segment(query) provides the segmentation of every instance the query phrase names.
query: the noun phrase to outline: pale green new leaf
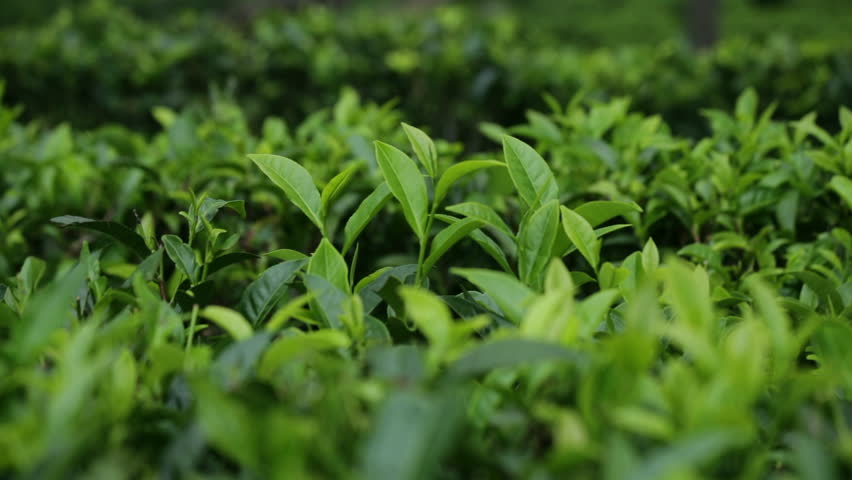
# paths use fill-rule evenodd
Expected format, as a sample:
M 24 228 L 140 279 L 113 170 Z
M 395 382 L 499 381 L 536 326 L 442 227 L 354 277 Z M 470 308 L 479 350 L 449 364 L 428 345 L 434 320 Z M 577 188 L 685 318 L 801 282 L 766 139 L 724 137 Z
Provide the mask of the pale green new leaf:
M 402 122 L 402 126 L 416 155 L 429 175 L 434 178 L 438 176 L 438 171 L 437 152 L 433 141 L 426 133 L 419 129 Z
M 379 141 L 375 142 L 377 161 L 384 177 L 392 193 L 400 203 L 406 220 L 419 239 L 427 235 L 426 229 L 428 210 L 428 197 L 425 183 L 421 173 L 414 161 L 401 151 L 390 145 Z
M 467 236 L 473 231 L 484 225 L 483 221 L 473 218 L 465 218 L 451 224 L 446 227 L 436 235 L 432 242 L 430 252 L 424 263 L 424 272 L 429 272 L 434 265 L 446 252 L 450 248 L 456 243 Z
M 506 164 L 511 178 L 521 198 L 526 206 L 531 209 L 535 209 L 540 205 L 549 201 L 558 199 L 558 188 L 554 175 L 545 161 L 533 148 L 522 141 L 509 136 L 503 136 L 503 146 Z
M 247 339 L 253 335 L 253 329 L 246 319 L 239 313 L 233 310 L 219 306 L 208 306 L 199 312 L 200 315 L 210 320 L 228 333 L 233 338 L 237 341 Z
M 364 165 L 359 161 L 350 165 L 345 169 L 333 177 L 326 185 L 323 189 L 321 195 L 321 218 L 326 218 L 331 204 L 343 191 L 350 182 L 357 171 Z
M 829 186 L 839 194 L 846 203 L 848 208 L 852 208 L 852 180 L 844 176 L 836 175 L 830 180 Z
M 562 217 L 562 224 L 567 236 L 593 268 L 597 270 L 600 258 L 599 254 L 601 246 L 601 242 L 597 237 L 593 228 L 585 218 L 564 206 L 561 207 Z
M 440 204 L 446 196 L 450 188 L 457 181 L 464 176 L 483 169 L 497 167 L 506 166 L 501 162 L 493 160 L 470 160 L 457 163 L 449 167 L 441 176 L 436 185 L 435 189 L 434 200 L 435 204 Z
M 552 250 L 559 227 L 559 210 L 557 201 L 553 200 L 543 205 L 530 214 L 526 216 L 519 229 L 518 242 L 518 267 L 520 280 L 538 291 L 542 288 L 542 273 L 552 257 Z
M 290 201 L 300 209 L 321 232 L 325 232 L 322 213 L 322 199 L 309 172 L 296 162 L 286 157 L 268 154 L 254 154 L 248 156 L 278 187 L 282 189 Z
M 617 216 L 624 216 L 630 213 L 637 212 L 641 212 L 642 208 L 637 204 L 633 202 L 607 201 L 592 201 L 579 206 L 573 210 L 578 214 L 584 217 L 593 228 Z
M 514 234 L 508 226 L 493 208 L 478 202 L 471 201 L 457 204 L 445 208 L 449 211 L 470 218 L 475 218 L 492 227 L 504 233 L 514 239 Z
M 364 199 L 347 221 L 344 228 L 344 246 L 342 252 L 346 253 L 363 230 L 385 205 L 392 195 L 387 183 L 383 182 L 377 186 L 373 192 Z
M 323 238 L 319 246 L 310 259 L 307 269 L 307 273 L 315 275 L 325 279 L 332 285 L 343 291 L 348 293 L 350 289 L 348 278 L 348 265 L 342 256 L 327 239 Z
M 535 295 L 526 285 L 507 273 L 483 269 L 462 269 L 454 268 L 451 272 L 461 276 L 477 286 L 494 301 L 508 319 L 519 325 L 523 319 L 526 308 Z

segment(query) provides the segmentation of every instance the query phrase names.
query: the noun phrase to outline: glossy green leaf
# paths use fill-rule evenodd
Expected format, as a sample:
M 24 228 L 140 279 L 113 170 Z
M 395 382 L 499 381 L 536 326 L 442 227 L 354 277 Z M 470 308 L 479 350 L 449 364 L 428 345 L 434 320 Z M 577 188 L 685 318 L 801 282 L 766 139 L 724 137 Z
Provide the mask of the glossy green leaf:
M 317 226 L 321 232 L 325 232 L 322 213 L 322 199 L 309 172 L 295 161 L 285 157 L 268 154 L 254 154 L 248 156 L 277 186 L 283 190 L 289 200 L 301 210 L 313 224 Z
M 562 225 L 568 237 L 593 268 L 597 270 L 600 259 L 599 255 L 600 253 L 601 243 L 590 224 L 585 218 L 573 211 L 563 206 L 561 209 Z
M 428 204 L 428 199 L 425 182 L 421 173 L 416 164 L 403 152 L 390 145 L 376 141 L 376 158 L 389 189 L 401 205 L 406 220 L 418 238 L 422 238 L 429 232 L 425 232 L 427 220 Z
M 477 286 L 494 301 L 510 321 L 519 324 L 522 320 L 527 306 L 534 296 L 534 292 L 525 285 L 507 273 L 482 269 L 465 269 L 453 268 L 451 272 L 464 278 Z
M 175 264 L 186 276 L 193 285 L 198 282 L 198 267 L 193 249 L 188 245 L 183 242 L 180 238 L 174 235 L 163 235 L 162 241 L 168 256 Z
M 506 166 L 504 163 L 493 160 L 470 160 L 454 164 L 448 168 L 441 176 L 436 185 L 434 195 L 436 204 L 440 204 L 446 196 L 452 186 L 462 177 L 483 169 Z
M 503 136 L 503 147 L 507 168 L 520 197 L 528 209 L 537 209 L 540 205 L 553 200 L 558 200 L 558 189 L 554 175 L 545 161 L 533 148 L 520 140 L 509 136 Z
M 307 267 L 307 273 L 319 276 L 325 279 L 337 288 L 345 292 L 349 292 L 348 269 L 348 265 L 341 255 L 328 240 L 324 238 L 317 249 L 311 257 Z
M 344 255 L 353 244 L 357 238 L 367 225 L 378 213 L 385 205 L 392 195 L 387 183 L 383 182 L 377 186 L 375 190 L 364 199 L 353 214 L 349 218 L 346 223 L 344 229 L 344 246 L 342 252 Z
M 431 244 L 430 252 L 424 263 L 423 272 L 429 272 L 438 260 L 456 243 L 466 237 L 473 231 L 483 226 L 483 222 L 474 218 L 465 218 L 451 224 L 446 227 L 436 235 Z
M 151 252 L 145 243 L 144 239 L 138 234 L 129 228 L 119 223 L 107 221 L 101 221 L 75 216 L 66 215 L 52 218 L 51 221 L 58 224 L 63 227 L 73 227 L 86 229 L 96 231 L 108 235 L 128 247 L 139 256 L 143 258 L 147 257 Z
M 466 202 L 446 207 L 446 210 L 470 218 L 474 218 L 480 220 L 485 224 L 494 228 L 512 238 L 515 236 L 513 232 L 493 208 L 478 202 Z
M 542 287 L 544 270 L 551 260 L 553 254 L 552 250 L 559 227 L 559 206 L 555 200 L 546 203 L 526 216 L 519 229 L 518 242 L 518 270 L 521 281 L 539 291 Z
M 331 204 L 345 189 L 359 169 L 364 165 L 359 161 L 353 163 L 336 175 L 326 184 L 321 193 L 321 206 L 322 218 L 326 218 Z
M 429 175 L 435 179 L 438 175 L 438 163 L 437 152 L 433 141 L 426 133 L 419 129 L 405 123 L 401 124 L 417 157 Z
M 265 319 L 268 314 L 272 311 L 285 296 L 290 284 L 299 270 L 308 262 L 304 259 L 287 261 L 273 266 L 266 270 L 246 288 L 240 301 L 239 309 L 252 325 L 257 325 Z

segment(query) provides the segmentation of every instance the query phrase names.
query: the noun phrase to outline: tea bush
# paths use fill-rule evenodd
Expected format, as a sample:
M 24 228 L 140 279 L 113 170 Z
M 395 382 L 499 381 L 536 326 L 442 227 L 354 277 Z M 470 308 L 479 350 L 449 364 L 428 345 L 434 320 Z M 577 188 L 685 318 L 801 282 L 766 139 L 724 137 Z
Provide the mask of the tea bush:
M 474 125 L 480 121 L 516 124 L 528 108 L 545 108 L 541 94 L 549 93 L 566 102 L 580 90 L 601 99 L 629 95 L 636 109 L 647 114 L 661 114 L 679 133 L 697 137 L 706 134 L 699 110 L 706 108 L 731 110 L 740 91 L 753 86 L 762 97 L 778 102 L 777 114 L 791 120 L 814 110 L 832 131 L 838 105 L 852 103 L 852 47 L 843 35 L 832 41 L 801 43 L 780 35 L 762 39 L 731 36 L 712 51 L 697 54 L 675 39 L 651 45 L 630 45 L 591 49 L 567 43 L 537 23 L 506 14 L 481 15 L 477 10 L 450 7 L 428 14 L 377 15 L 373 10 L 338 13 L 325 9 L 309 9 L 299 13 L 264 15 L 239 28 L 206 16 L 188 13 L 154 21 L 142 19 L 108 1 L 93 1 L 72 10 L 64 8 L 38 26 L 0 28 L 0 78 L 6 78 L 8 102 L 25 105 L 27 118 L 70 123 L 88 129 L 111 121 L 148 132 L 157 130 L 149 111 L 160 104 L 177 109 L 207 102 L 211 85 L 233 96 L 255 126 L 272 114 L 294 122 L 334 102 L 343 86 L 353 85 L 365 99 L 383 103 L 398 98 L 401 111 L 411 123 L 426 126 L 435 134 L 480 149 Z
M 749 89 L 730 111 L 706 110 L 710 135 L 696 140 L 677 136 L 662 118 L 631 111 L 629 100 L 577 97 L 567 105 L 551 100 L 549 112 L 529 112 L 525 124 L 479 127 L 496 145 L 482 154 L 431 138 L 390 107 L 360 102 L 353 91 L 291 130 L 282 119 L 269 118 L 257 136 L 236 107 L 224 101 L 198 111 L 154 110 L 162 131 L 149 138 L 117 126 L 87 131 L 17 122 L 15 109 L 0 110 L 0 150 L 3 156 L 3 255 L 16 273 L 0 290 L 2 397 L 0 471 L 20 478 L 610 478 L 847 478 L 852 472 L 849 390 L 852 386 L 852 281 L 852 112 L 840 107 L 837 133 L 821 129 L 812 114 L 793 121 L 777 120 Z M 64 246 L 75 245 L 76 255 L 60 254 Z

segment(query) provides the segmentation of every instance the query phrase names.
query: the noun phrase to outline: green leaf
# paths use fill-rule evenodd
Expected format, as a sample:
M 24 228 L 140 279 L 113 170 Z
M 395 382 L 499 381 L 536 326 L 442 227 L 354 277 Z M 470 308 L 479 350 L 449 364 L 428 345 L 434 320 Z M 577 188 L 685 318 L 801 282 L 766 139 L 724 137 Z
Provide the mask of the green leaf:
M 401 286 L 398 292 L 403 299 L 408 316 L 433 345 L 447 345 L 451 340 L 452 317 L 446 304 L 437 296 L 427 290 L 410 286 Z
M 553 343 L 524 339 L 503 339 L 480 344 L 473 348 L 455 362 L 449 368 L 448 375 L 455 377 L 469 377 L 485 374 L 495 369 L 505 367 L 515 367 L 539 362 L 552 361 L 566 362 L 575 364 L 584 362 L 584 358 L 580 353 Z
M 659 265 L 660 259 L 658 250 L 656 245 L 652 238 L 649 238 L 644 247 L 642 253 L 642 265 L 645 273 L 650 274 L 656 270 Z
M 332 178 L 323 189 L 321 195 L 321 206 L 322 218 L 326 218 L 330 205 L 342 192 L 351 181 L 354 175 L 363 165 L 362 161 L 358 161 L 353 163 Z
M 563 206 L 561 207 L 562 217 L 562 224 L 567 236 L 593 268 L 597 271 L 599 260 L 599 255 L 601 243 L 590 224 L 585 218 L 573 211 Z
M 375 190 L 360 204 L 354 213 L 350 216 L 345 225 L 344 230 L 344 235 L 345 239 L 342 254 L 346 253 L 360 234 L 371 220 L 377 215 L 391 197 L 391 191 L 386 182 L 384 182 L 377 186 Z
M 592 201 L 579 206 L 574 211 L 586 219 L 593 228 L 617 216 L 624 216 L 630 213 L 638 212 L 642 212 L 642 208 L 637 204 L 632 202 L 606 201 Z
M 219 256 L 213 259 L 207 266 L 207 275 L 209 276 L 224 268 L 234 264 L 257 259 L 261 257 L 247 252 L 231 252 Z
M 451 224 L 446 227 L 436 235 L 432 242 L 430 252 L 424 263 L 424 272 L 429 272 L 437 261 L 443 256 L 450 247 L 483 225 L 480 220 L 472 218 L 465 218 Z
M 142 258 L 146 257 L 152 252 L 145 243 L 144 239 L 138 234 L 124 225 L 115 222 L 94 220 L 82 217 L 65 215 L 63 216 L 52 218 L 51 221 L 58 224 L 63 227 L 73 227 L 82 228 L 99 232 L 107 235 L 124 244 Z
M 278 187 L 282 189 L 290 201 L 299 208 L 324 235 L 325 231 L 322 213 L 322 203 L 320 195 L 309 172 L 296 162 L 288 158 L 269 154 L 253 154 L 248 156 Z
M 514 273 L 502 248 L 493 240 L 480 230 L 475 230 L 470 233 L 471 238 L 490 256 L 494 259 L 501 268 L 508 274 L 513 275 Z
M 504 163 L 493 160 L 471 160 L 457 163 L 451 166 L 442 174 L 435 187 L 434 203 L 438 205 L 443 201 L 450 189 L 460 178 L 477 171 L 488 168 L 499 167 L 505 166 Z
M 554 175 L 545 161 L 534 149 L 522 141 L 509 136 L 503 136 L 503 148 L 507 167 L 512 181 L 525 205 L 530 209 L 536 209 L 542 204 L 554 200 L 558 200 L 558 188 Z
M 348 347 L 351 341 L 342 331 L 325 329 L 306 333 L 284 336 L 276 341 L 270 346 L 262 357 L 258 370 L 259 376 L 268 378 L 284 365 L 296 358 L 303 355 L 335 350 Z
M 27 361 L 38 354 L 44 346 L 48 343 L 53 332 L 67 324 L 71 319 L 75 318 L 74 307 L 75 299 L 85 284 L 87 269 L 86 265 L 78 264 L 60 279 L 53 282 L 35 294 L 28 303 L 23 312 L 21 321 L 14 325 L 15 333 L 8 345 L 15 350 L 18 361 Z
M 425 182 L 416 164 L 403 152 L 390 145 L 375 141 L 377 161 L 384 177 L 392 193 L 400 203 L 405 217 L 417 237 L 422 239 L 427 234 L 426 229 L 428 206 L 428 199 Z
M 437 152 L 433 141 L 426 133 L 419 129 L 402 122 L 402 126 L 416 155 L 429 175 L 435 179 L 438 175 L 438 171 Z
M 852 208 L 852 180 L 844 176 L 836 175 L 829 181 L 829 186 L 839 194 L 846 203 L 848 208 Z
M 323 238 L 319 246 L 312 256 L 307 268 L 307 273 L 315 275 L 325 279 L 330 283 L 339 289 L 345 292 L 349 292 L 350 288 L 348 280 L 348 266 L 341 254 L 339 253 L 327 239 Z
M 178 237 L 174 235 L 163 235 L 162 240 L 167 254 L 179 269 L 183 272 L 193 285 L 197 283 L 198 266 L 195 258 L 195 254 L 192 248 L 186 244 Z
M 304 259 L 287 261 L 271 267 L 266 270 L 253 282 L 246 288 L 240 301 L 239 309 L 247 318 L 252 325 L 258 325 L 278 304 L 285 295 L 290 283 L 298 271 L 308 262 Z
M 649 453 L 639 467 L 631 472 L 626 480 L 655 480 L 665 478 L 670 478 L 671 474 L 693 467 L 703 462 L 720 456 L 727 450 L 741 444 L 742 433 L 729 430 L 712 430 L 707 432 L 696 433 L 684 438 L 673 444 Z
M 559 227 L 559 210 L 557 200 L 552 200 L 542 205 L 530 214 L 525 217 L 519 229 L 518 242 L 518 267 L 520 280 L 536 290 L 540 290 L 542 286 L 542 275 L 545 268 L 551 260 L 553 247 Z
M 442 470 L 443 460 L 452 450 L 464 425 L 466 400 L 463 390 L 455 390 L 427 393 L 414 390 L 394 390 L 377 411 L 373 429 L 366 441 L 363 457 L 363 471 L 356 478 L 373 479 L 416 480 L 439 478 Z
M 309 256 L 295 250 L 289 249 L 278 249 L 267 253 L 263 255 L 266 256 L 278 259 L 287 261 L 294 260 L 305 259 L 309 258 Z
M 515 238 L 514 234 L 508 226 L 492 207 L 476 202 L 465 202 L 447 207 L 446 208 L 448 211 L 462 215 L 469 218 L 475 218 L 492 227 L 506 234 L 511 238 Z
M 525 310 L 528 304 L 535 295 L 528 287 L 507 273 L 483 269 L 462 269 L 454 268 L 451 272 L 464 278 L 476 285 L 495 302 L 509 320 L 519 325 L 523 319 Z
M 247 339 L 253 335 L 253 329 L 246 319 L 239 313 L 233 310 L 219 306 L 208 306 L 199 312 L 200 315 L 210 320 L 228 333 L 233 338 L 237 341 Z

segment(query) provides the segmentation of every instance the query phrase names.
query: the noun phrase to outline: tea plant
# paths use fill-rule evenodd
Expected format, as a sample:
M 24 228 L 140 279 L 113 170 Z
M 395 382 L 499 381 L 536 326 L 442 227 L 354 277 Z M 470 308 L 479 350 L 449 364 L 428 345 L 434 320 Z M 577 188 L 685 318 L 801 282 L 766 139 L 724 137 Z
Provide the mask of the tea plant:
M 26 477 L 373 478 L 845 478 L 852 470 L 852 439 L 848 414 L 852 341 L 850 279 L 852 185 L 842 159 L 850 139 L 849 123 L 837 136 L 824 134 L 807 121 L 783 125 L 761 120 L 734 139 L 720 133 L 698 146 L 671 138 L 657 120 L 627 115 L 619 104 L 590 107 L 617 113 L 606 128 L 590 128 L 632 175 L 654 179 L 638 187 L 615 165 L 583 163 L 576 176 L 615 176 L 578 190 L 582 177 L 565 178 L 558 143 L 535 148 L 513 136 L 500 134 L 501 154 L 455 162 L 420 129 L 402 125 L 415 158 L 388 143 L 374 142 L 379 181 L 345 219 L 329 215 L 365 171 L 360 163 L 349 164 L 322 186 L 298 159 L 260 152 L 248 158 L 278 189 L 263 199 L 295 206 L 317 236 L 310 251 L 281 246 L 265 253 L 244 251 L 239 232 L 227 229 L 253 208 L 252 200 L 221 200 L 189 190 L 179 223 L 162 222 L 143 210 L 135 227 L 66 215 L 53 220 L 63 226 L 90 230 L 121 245 L 83 243 L 78 259 L 52 267 L 31 256 L 4 289 L 0 317 L 4 338 L 0 467 L 6 475 Z M 737 168 L 733 178 L 770 173 L 774 155 L 822 159 L 808 173 L 829 179 L 817 192 L 800 191 L 802 201 L 833 204 L 834 212 L 812 220 L 792 211 L 792 230 L 764 228 L 778 216 L 762 215 L 735 232 L 743 204 L 705 216 L 709 203 L 676 201 L 679 193 L 663 181 L 680 168 L 682 196 L 700 195 L 703 166 L 694 158 L 715 158 L 712 168 Z M 414 246 L 417 259 L 361 274 L 362 253 L 373 242 Z M 467 174 L 509 179 L 494 208 L 470 191 L 468 199 L 448 205 Z M 382 238 L 365 234 L 373 222 L 397 210 L 405 222 Z M 665 230 L 653 214 L 682 210 L 685 220 L 704 219 L 694 240 L 692 222 Z M 748 93 L 735 119 L 713 113 L 716 122 L 751 123 Z M 559 135 L 589 135 L 580 122 L 562 121 Z M 474 246 L 486 253 L 487 263 L 450 254 Z M 770 199 L 799 184 L 787 177 L 768 189 Z M 741 202 L 745 192 L 729 193 L 721 181 L 711 184 L 723 198 Z M 578 105 L 568 117 L 602 118 Z M 626 134 L 637 127 L 657 150 Z M 610 198 L 585 200 L 589 192 L 620 192 Z M 685 245 L 678 245 L 678 227 L 687 233 Z M 594 143 L 571 140 L 579 151 Z M 712 150 L 728 148 L 729 161 Z M 650 237 L 665 231 L 665 244 Z M 536 136 L 535 126 L 517 131 Z

